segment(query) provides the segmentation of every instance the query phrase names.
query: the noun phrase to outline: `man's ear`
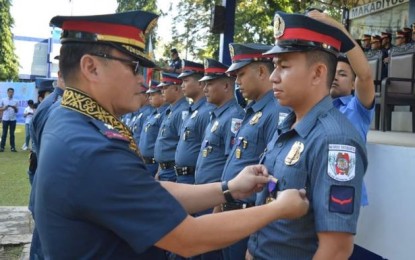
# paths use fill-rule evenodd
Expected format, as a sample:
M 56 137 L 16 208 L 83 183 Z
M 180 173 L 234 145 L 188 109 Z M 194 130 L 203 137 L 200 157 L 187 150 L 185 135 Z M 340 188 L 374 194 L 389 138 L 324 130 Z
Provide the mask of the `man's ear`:
M 80 71 L 83 76 L 92 81 L 96 81 L 100 71 L 100 65 L 102 65 L 98 62 L 98 58 L 92 56 L 88 54 L 86 54 L 81 58 L 80 63 Z

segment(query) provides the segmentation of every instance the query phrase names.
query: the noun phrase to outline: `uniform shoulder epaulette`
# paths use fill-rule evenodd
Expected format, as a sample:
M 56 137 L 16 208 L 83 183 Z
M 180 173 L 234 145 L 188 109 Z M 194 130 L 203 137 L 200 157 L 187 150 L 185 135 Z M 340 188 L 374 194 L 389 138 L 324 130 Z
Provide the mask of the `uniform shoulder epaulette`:
M 111 125 L 103 122 L 99 120 L 94 119 L 90 121 L 92 125 L 94 125 L 101 134 L 102 134 L 109 139 L 113 139 L 120 140 L 124 141 L 129 142 L 129 141 L 128 137 L 124 136 Z

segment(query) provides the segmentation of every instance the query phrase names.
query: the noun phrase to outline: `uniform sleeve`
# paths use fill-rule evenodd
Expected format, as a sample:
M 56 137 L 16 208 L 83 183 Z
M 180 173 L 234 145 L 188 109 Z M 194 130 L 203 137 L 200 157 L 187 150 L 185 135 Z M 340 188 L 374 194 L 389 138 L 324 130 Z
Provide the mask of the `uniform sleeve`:
M 370 125 L 370 124 L 372 120 L 375 103 L 373 101 L 372 107 L 369 109 L 363 106 L 359 99 L 356 97 L 354 97 L 349 104 L 350 104 L 352 110 L 357 111 L 357 112 L 364 121 L 365 125 Z
M 365 170 L 365 151 L 357 140 L 339 136 L 326 139 L 314 144 L 314 159 L 311 174 L 310 182 L 312 193 L 312 204 L 314 209 L 315 221 L 315 227 L 317 232 L 324 232 L 328 231 L 339 232 L 356 233 L 357 220 L 359 214 L 362 183 Z

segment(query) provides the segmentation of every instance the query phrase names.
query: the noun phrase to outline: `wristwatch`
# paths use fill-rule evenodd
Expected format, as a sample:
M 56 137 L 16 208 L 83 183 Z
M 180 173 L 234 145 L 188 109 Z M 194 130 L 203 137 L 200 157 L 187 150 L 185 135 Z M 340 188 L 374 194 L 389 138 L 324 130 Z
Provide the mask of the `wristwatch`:
M 235 202 L 235 200 L 232 196 L 228 186 L 228 181 L 223 181 L 221 184 L 222 191 L 225 199 L 227 203 L 231 203 Z

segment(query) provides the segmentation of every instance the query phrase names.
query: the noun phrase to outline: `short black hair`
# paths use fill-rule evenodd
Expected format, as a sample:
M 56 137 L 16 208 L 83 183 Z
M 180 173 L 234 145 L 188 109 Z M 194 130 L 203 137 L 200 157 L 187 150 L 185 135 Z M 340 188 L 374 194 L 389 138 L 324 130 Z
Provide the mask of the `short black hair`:
M 35 102 L 31 99 L 30 100 L 29 99 L 27 103 L 29 104 L 27 105 L 33 105 L 34 103 Z
M 178 54 L 178 52 L 176 48 L 172 48 L 170 51 L 171 53 Z
M 320 62 L 324 63 L 327 67 L 327 81 L 326 83 L 328 88 L 331 88 L 332 83 L 334 80 L 336 71 L 337 63 L 337 58 L 334 54 L 326 52 L 327 51 L 317 50 L 313 50 L 311 51 L 307 51 L 306 54 L 306 58 L 309 65 L 312 65 L 316 63 L 316 62 Z
M 12 91 L 14 92 L 14 88 L 11 88 L 11 87 L 7 89 L 7 92 L 11 90 Z

